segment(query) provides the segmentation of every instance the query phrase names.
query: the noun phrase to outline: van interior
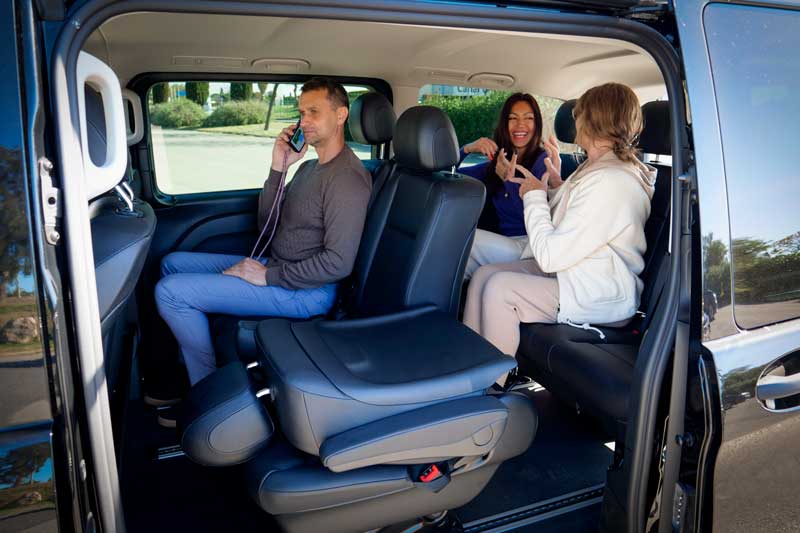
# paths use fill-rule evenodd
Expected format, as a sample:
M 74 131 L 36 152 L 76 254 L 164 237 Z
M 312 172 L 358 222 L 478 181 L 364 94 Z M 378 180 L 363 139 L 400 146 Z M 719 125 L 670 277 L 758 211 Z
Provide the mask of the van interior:
M 414 531 L 423 528 L 470 531 L 589 531 L 606 521 L 608 480 L 624 461 L 631 386 L 637 361 L 650 356 L 641 344 L 659 308 L 669 269 L 672 134 L 664 75 L 650 54 L 635 44 L 611 38 L 362 21 L 215 14 L 135 12 L 109 18 L 87 38 L 82 51 L 110 69 L 124 92 L 127 131 L 111 120 L 109 96 L 88 75 L 81 118 L 92 164 L 101 168 L 118 136 L 126 138 L 124 169 L 88 198 L 105 371 L 125 524 L 129 531 Z M 272 318 L 210 316 L 220 370 L 195 388 L 183 403 L 178 431 L 157 425 L 157 409 L 143 404 L 142 393 L 185 382 L 177 345 L 156 309 L 153 295 L 161 259 L 173 250 L 248 254 L 257 236 L 255 216 L 259 189 L 170 195 L 159 190 L 148 101 L 152 85 L 166 81 L 301 81 L 321 75 L 371 88 L 351 103 L 350 136 L 369 149 L 365 164 L 375 178 L 373 196 L 353 276 L 340 289 L 339 316 L 300 321 Z M 437 131 L 453 129 L 446 114 L 420 107 L 420 88 L 433 84 L 530 93 L 564 101 L 545 129 L 568 147 L 574 142 L 573 101 L 592 86 L 612 81 L 630 85 L 641 100 L 645 123 L 640 142 L 644 160 L 659 170 L 646 231 L 647 247 L 640 312 L 629 326 L 591 331 L 561 325 L 523 324 L 517 357 L 505 356 L 460 324 L 464 267 L 484 199 L 483 186 L 452 171 L 459 155 L 449 144 L 425 142 Z M 519 375 L 531 378 L 507 390 L 492 384 L 517 365 Z M 580 162 L 580 153 L 562 152 L 564 176 Z M 264 178 L 271 154 L 264 151 Z M 655 498 L 655 479 L 647 501 Z

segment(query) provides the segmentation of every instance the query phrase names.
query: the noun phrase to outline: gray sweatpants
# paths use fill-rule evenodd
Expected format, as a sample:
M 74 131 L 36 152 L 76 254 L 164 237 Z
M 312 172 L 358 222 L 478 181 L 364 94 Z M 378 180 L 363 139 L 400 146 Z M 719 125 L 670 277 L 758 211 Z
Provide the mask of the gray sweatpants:
M 541 271 L 535 259 L 526 259 L 512 262 L 486 265 L 481 267 L 473 274 L 468 291 L 463 321 L 468 326 L 493 344 L 504 353 L 515 356 L 520 340 L 519 323 L 556 323 L 559 304 L 558 283 L 554 274 L 547 274 Z

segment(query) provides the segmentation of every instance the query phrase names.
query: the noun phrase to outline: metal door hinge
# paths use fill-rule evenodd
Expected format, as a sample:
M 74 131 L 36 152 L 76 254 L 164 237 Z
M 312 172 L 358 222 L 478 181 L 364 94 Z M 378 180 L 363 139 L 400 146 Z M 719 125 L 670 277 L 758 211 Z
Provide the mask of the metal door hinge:
M 48 243 L 55 246 L 59 241 L 61 236 L 58 227 L 59 221 L 61 214 L 60 190 L 53 186 L 51 172 L 53 168 L 52 161 L 42 156 L 38 161 L 38 168 L 40 180 L 41 197 L 42 209 L 44 218 L 45 236 Z

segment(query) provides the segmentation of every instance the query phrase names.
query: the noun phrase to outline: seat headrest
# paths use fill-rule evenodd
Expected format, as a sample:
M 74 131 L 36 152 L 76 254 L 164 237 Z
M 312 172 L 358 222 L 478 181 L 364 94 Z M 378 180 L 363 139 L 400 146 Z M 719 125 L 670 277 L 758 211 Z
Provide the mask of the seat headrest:
M 575 143 L 576 131 L 575 121 L 572 113 L 576 103 L 575 99 L 563 102 L 557 111 L 554 121 L 554 129 L 557 139 L 563 143 L 571 144 Z
M 416 106 L 406 110 L 397 121 L 394 142 L 396 160 L 402 166 L 418 170 L 437 171 L 451 168 L 459 162 L 459 148 L 454 128 L 449 118 L 441 109 L 430 106 Z
M 384 95 L 374 92 L 370 92 L 361 95 L 351 104 L 349 118 L 349 126 L 351 135 L 355 142 L 362 144 L 379 145 L 391 141 L 394 134 L 396 116 L 392 105 Z
M 639 141 L 639 148 L 645 153 L 663 155 L 671 155 L 671 126 L 668 101 L 656 101 L 645 104 L 642 108 L 643 121 L 644 125 Z

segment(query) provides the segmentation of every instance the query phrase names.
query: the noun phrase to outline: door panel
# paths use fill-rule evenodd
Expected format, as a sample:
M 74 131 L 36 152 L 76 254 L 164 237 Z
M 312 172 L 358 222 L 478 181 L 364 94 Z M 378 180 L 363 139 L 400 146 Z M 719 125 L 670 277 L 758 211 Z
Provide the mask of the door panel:
M 256 227 L 256 216 L 258 196 L 258 191 L 245 193 L 235 198 L 217 198 L 200 201 L 182 203 L 175 206 L 158 208 L 156 212 L 158 223 L 151 249 L 151 260 L 159 261 L 165 255 L 172 251 L 197 251 L 248 255 L 257 236 Z
M 800 412 L 797 408 L 781 412 L 770 412 L 757 396 L 756 384 L 765 369 L 769 369 L 777 354 L 784 354 L 800 346 L 800 327 L 795 323 L 786 323 L 749 334 L 742 334 L 709 342 L 705 345 L 713 354 L 722 395 L 723 421 L 723 441 L 717 456 L 714 475 L 713 522 L 714 530 L 727 532 L 778 531 L 797 531 L 800 527 L 800 508 L 797 488 L 800 483 L 800 454 L 796 445 L 800 440 Z
M 795 445 L 800 437 L 800 395 L 792 393 L 798 370 L 797 353 L 800 348 L 800 236 L 800 213 L 795 207 L 800 188 L 796 172 L 796 126 L 800 116 L 800 106 L 793 89 L 800 79 L 800 60 L 793 51 L 800 47 L 800 12 L 773 7 L 713 4 L 700 0 L 676 3 L 692 120 L 698 180 L 703 254 L 704 345 L 712 355 L 719 388 L 721 412 L 712 412 L 722 429 L 720 446 L 705 478 L 714 481 L 704 492 L 713 496 L 712 528 L 717 531 L 800 531 L 800 510 L 796 488 L 800 482 L 800 453 Z

